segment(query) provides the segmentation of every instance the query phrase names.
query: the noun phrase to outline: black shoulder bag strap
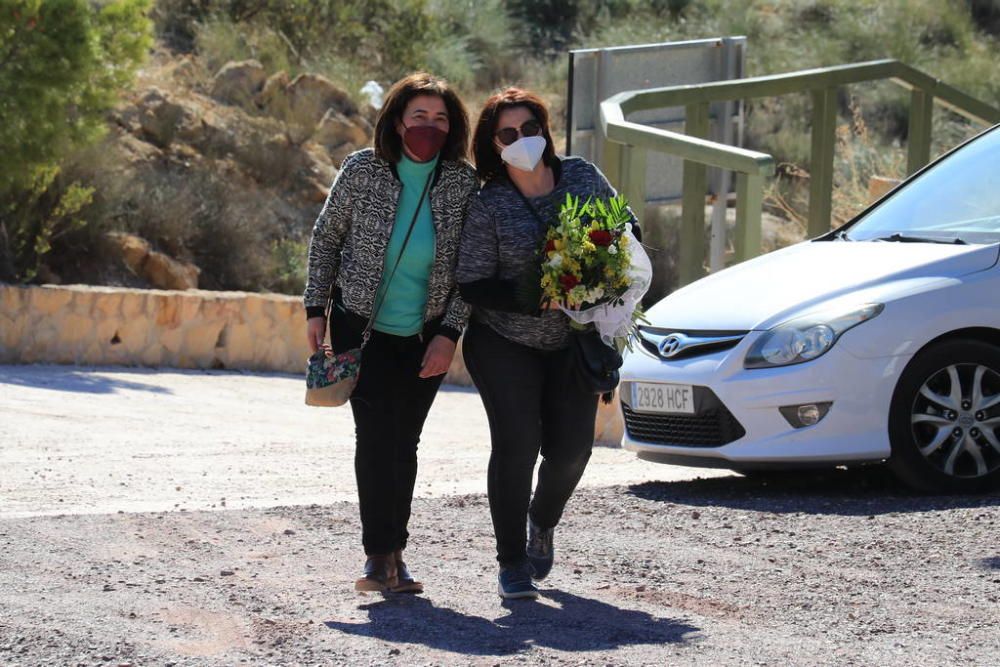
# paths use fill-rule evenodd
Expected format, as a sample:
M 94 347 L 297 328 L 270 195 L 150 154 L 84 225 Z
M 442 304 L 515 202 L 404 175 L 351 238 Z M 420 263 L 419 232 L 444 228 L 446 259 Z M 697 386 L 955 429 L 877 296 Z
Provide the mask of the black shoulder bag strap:
M 511 180 L 510 184 L 537 222 L 539 226 L 539 231 L 543 239 L 548 229 L 555 226 L 558 222 L 545 221 L 537 209 Z M 542 245 L 540 244 L 538 250 L 538 260 L 535 267 L 535 272 L 536 284 L 540 284 L 542 273 L 542 265 L 545 259 L 544 252 Z
M 384 302 L 388 286 L 391 282 L 401 261 L 416 222 L 434 176 L 433 170 L 427 178 L 405 236 L 402 246 L 388 278 L 384 283 L 387 286 L 386 291 L 381 293 L 381 298 L 378 297 L 383 281 L 381 281 L 376 291 L 376 297 L 378 301 L 374 306 L 362 335 L 362 339 L 361 348 L 363 349 L 370 337 L 371 331 L 379 311 Z

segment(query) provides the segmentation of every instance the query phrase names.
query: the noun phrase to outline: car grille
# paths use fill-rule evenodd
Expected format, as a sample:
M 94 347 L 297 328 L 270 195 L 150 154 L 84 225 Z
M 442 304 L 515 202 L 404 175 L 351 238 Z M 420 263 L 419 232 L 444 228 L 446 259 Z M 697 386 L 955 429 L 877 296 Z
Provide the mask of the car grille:
M 688 415 L 645 413 L 633 411 L 628 404 L 622 404 L 625 422 L 628 433 L 633 439 L 668 445 L 676 445 L 698 447 L 719 447 L 739 439 L 745 435 L 745 430 L 739 422 L 708 388 L 696 387 L 696 405 L 703 405 L 698 414 Z M 697 393 L 705 392 L 700 402 Z M 706 403 L 712 404 L 705 408 Z
M 671 361 L 723 351 L 737 346 L 748 332 L 744 331 L 684 331 L 644 326 L 638 328 L 637 337 L 643 349 L 653 355 L 666 361 Z M 666 342 L 666 339 L 676 339 L 671 347 L 676 348 L 668 352 L 660 346 Z

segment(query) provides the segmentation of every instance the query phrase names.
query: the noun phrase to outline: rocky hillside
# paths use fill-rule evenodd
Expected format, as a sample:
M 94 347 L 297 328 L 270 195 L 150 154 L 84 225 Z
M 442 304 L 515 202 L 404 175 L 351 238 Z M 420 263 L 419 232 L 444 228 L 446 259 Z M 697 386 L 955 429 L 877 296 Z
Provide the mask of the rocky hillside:
M 304 73 L 293 78 L 281 71 L 268 77 L 260 63 L 252 60 L 229 63 L 211 73 L 193 55 L 175 55 L 163 48 L 156 50 L 138 76 L 134 87 L 110 116 L 111 132 L 99 156 L 108 171 L 98 176 L 104 193 L 129 233 L 114 232 L 104 236 L 134 276 L 119 275 L 124 283 L 170 288 L 198 285 L 198 259 L 208 253 L 235 253 L 248 262 L 285 261 L 293 271 L 304 258 L 274 256 L 304 251 L 307 236 L 341 161 L 349 153 L 371 143 L 374 108 L 360 109 L 347 93 L 322 76 Z M 238 289 L 253 269 L 231 265 L 229 274 L 202 276 L 200 287 Z M 163 279 L 162 260 L 146 261 L 149 252 L 175 259 L 177 266 L 170 279 Z M 250 242 L 268 247 L 245 248 Z M 159 270 L 144 269 L 155 264 Z

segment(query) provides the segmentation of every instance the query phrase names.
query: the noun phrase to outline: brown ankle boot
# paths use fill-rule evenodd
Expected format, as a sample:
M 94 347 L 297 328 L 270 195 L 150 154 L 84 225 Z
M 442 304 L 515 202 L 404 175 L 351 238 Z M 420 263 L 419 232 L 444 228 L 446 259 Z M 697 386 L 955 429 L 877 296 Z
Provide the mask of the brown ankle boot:
M 398 585 L 397 571 L 394 554 L 386 554 L 382 555 L 370 555 L 365 563 L 364 576 L 355 582 L 355 591 L 378 592 L 384 592 Z
M 398 593 L 412 593 L 417 594 L 423 592 L 424 588 L 422 582 L 416 581 L 409 571 L 402 558 L 402 550 L 396 550 L 393 555 L 398 579 L 396 586 L 390 587 L 390 591 Z

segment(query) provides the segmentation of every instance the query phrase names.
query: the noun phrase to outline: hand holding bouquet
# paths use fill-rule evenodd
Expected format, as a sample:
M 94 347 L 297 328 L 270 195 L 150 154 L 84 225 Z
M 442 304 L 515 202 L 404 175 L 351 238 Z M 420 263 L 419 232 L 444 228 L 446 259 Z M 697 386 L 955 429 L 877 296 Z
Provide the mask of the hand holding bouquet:
M 631 216 L 624 196 L 615 196 L 606 200 L 592 197 L 581 203 L 580 198 L 568 195 L 561 207 L 558 225 L 548 229 L 544 246 L 541 284 L 544 300 L 557 305 L 574 321 L 581 324 L 593 323 L 607 344 L 620 342 L 627 337 L 636 318 L 641 317 L 639 302 L 649 286 L 651 278 L 651 266 L 648 258 L 631 231 Z

